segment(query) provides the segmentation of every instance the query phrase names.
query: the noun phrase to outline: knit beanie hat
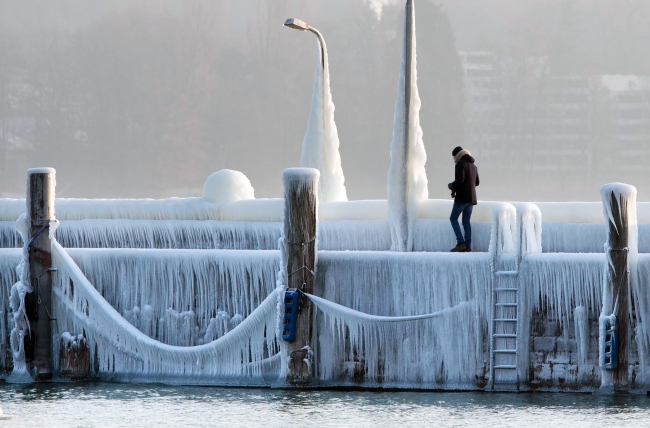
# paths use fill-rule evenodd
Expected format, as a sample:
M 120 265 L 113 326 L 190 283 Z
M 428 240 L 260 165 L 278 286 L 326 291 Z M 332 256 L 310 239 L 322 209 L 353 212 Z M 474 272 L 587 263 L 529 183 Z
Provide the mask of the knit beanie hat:
M 463 150 L 464 149 L 460 146 L 458 146 L 454 148 L 452 152 L 452 156 L 456 156 L 459 152 Z

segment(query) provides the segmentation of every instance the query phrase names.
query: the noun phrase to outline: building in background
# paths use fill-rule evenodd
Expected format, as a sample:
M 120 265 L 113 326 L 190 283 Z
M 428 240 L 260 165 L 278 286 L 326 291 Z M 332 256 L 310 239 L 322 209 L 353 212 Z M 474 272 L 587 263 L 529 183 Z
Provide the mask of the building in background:
M 647 77 L 633 76 L 590 76 L 554 74 L 545 57 L 529 57 L 522 61 L 499 57 L 491 52 L 460 52 L 466 91 L 467 142 L 478 160 L 484 183 L 489 183 L 482 190 L 482 197 L 487 199 L 501 195 L 512 195 L 512 200 L 529 200 L 533 194 L 537 200 L 597 200 L 599 186 L 604 182 L 619 181 L 633 184 L 642 192 L 650 189 L 644 180 L 650 170 L 650 93 Z

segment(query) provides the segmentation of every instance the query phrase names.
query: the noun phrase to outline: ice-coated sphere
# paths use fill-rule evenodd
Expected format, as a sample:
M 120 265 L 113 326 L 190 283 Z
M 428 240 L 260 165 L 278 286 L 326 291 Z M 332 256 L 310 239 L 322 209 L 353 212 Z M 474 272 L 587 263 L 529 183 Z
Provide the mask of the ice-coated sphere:
M 248 199 L 254 199 L 254 190 L 248 178 L 242 172 L 226 169 L 214 173 L 208 177 L 203 188 L 203 198 L 214 203 L 223 204 Z

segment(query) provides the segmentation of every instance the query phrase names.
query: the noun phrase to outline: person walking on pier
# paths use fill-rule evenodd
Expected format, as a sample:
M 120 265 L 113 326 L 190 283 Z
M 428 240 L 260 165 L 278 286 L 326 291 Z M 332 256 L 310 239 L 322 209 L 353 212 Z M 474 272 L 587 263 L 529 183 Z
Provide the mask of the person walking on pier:
M 460 145 L 453 149 L 452 154 L 455 164 L 455 180 L 447 185 L 454 199 L 454 203 L 450 217 L 451 224 L 457 239 L 457 245 L 450 252 L 471 252 L 471 227 L 470 220 L 473 208 L 477 203 L 476 188 L 479 184 L 479 177 L 477 168 L 474 163 L 475 161 L 469 150 L 464 150 Z M 464 237 L 461 231 L 458 219 L 462 212 L 462 223 L 464 231 Z

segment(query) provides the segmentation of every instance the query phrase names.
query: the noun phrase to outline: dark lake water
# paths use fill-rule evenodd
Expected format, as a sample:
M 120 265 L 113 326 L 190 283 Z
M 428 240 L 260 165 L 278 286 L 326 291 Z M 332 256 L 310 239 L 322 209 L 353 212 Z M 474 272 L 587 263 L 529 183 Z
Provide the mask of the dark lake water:
M 459 393 L 423 392 L 293 391 L 259 389 L 241 389 L 112 384 L 82 384 L 16 385 L 0 384 L 0 406 L 11 419 L 0 421 L 0 427 L 92 427 L 115 426 L 143 427 L 160 426 L 226 427 L 293 426 L 338 427 L 342 426 L 377 427 L 468 426 L 495 427 L 546 426 L 553 427 L 650 427 L 650 397 L 633 395 L 617 397 L 583 394 L 561 394 L 527 393 L 516 394 L 471 392 Z

